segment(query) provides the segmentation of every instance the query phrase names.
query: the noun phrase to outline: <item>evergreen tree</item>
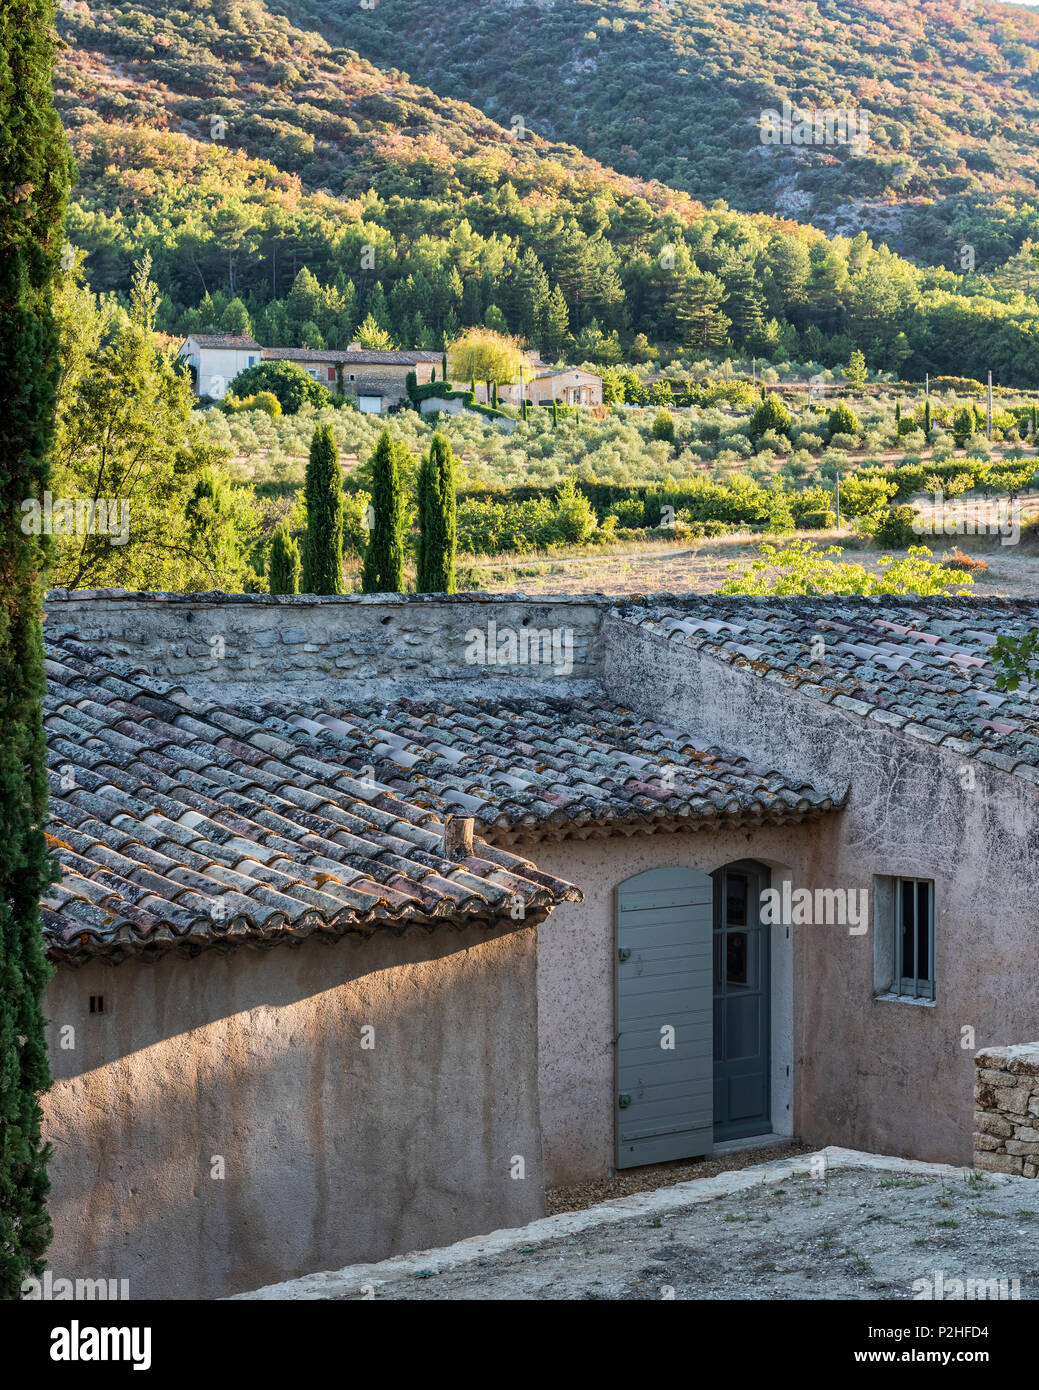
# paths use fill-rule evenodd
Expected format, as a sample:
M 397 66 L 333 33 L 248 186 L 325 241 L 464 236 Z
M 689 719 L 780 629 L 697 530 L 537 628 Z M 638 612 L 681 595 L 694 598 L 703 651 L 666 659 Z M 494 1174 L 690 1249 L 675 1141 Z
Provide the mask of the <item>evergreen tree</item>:
M 337 447 L 331 425 L 326 424 L 317 426 L 313 434 L 305 482 L 307 521 L 302 557 L 302 587 L 306 594 L 338 594 L 343 592 L 342 560 L 343 542 L 343 511 L 342 478 Z
M 720 348 L 726 343 L 731 322 L 721 308 L 724 292 L 723 284 L 713 274 L 702 274 L 691 280 L 676 311 L 676 321 L 683 345 L 707 350 Z
M 540 348 L 551 358 L 559 357 L 569 336 L 569 313 L 565 297 L 558 283 L 549 297 L 545 306 Z
M 552 424 L 554 429 L 557 425 L 558 421 L 558 412 L 557 401 L 553 398 L 552 405 Z
M 867 369 L 865 357 L 860 350 L 856 349 L 851 354 L 848 364 L 844 371 L 845 382 L 852 391 L 861 391 L 866 382 Z
M 44 553 L 39 539 L 21 532 L 22 502 L 41 498 L 47 482 L 59 365 L 59 342 L 52 310 L 52 292 L 62 248 L 65 202 L 72 174 L 65 138 L 53 107 L 51 74 L 56 49 L 52 0 L 25 0 L 0 8 L 0 286 L 0 591 L 4 598 L 0 628 L 0 1299 L 18 1299 L 23 1279 L 40 1273 L 52 1230 L 46 1208 L 48 1146 L 41 1142 L 39 1094 L 51 1084 L 43 1023 L 43 993 L 49 974 L 43 951 L 38 899 L 53 875 L 46 849 L 47 791 L 41 704 L 44 687 L 41 600 Z
M 445 350 L 442 354 L 441 365 L 442 369 L 441 374 L 441 378 L 445 383 L 448 379 L 448 373 L 447 354 Z
M 288 524 L 283 522 L 276 529 L 273 535 L 268 558 L 268 570 L 269 590 L 271 594 L 295 594 L 299 592 L 301 568 L 301 559 L 298 546 L 290 531 Z
M 371 461 L 373 519 L 363 563 L 362 591 L 366 593 L 387 592 L 403 592 L 403 541 L 406 507 L 401 469 L 401 456 L 388 430 L 384 428 Z
M 901 420 L 901 410 L 900 401 L 896 398 L 894 415 L 896 427 L 896 429 Z
M 924 405 L 924 429 L 925 439 L 929 444 L 931 435 L 931 407 L 929 397 L 926 397 Z
M 455 591 L 456 507 L 454 460 L 449 441 L 444 435 L 437 433 L 433 437 L 428 455 L 423 458 L 418 478 L 419 535 L 417 592 L 450 593 Z

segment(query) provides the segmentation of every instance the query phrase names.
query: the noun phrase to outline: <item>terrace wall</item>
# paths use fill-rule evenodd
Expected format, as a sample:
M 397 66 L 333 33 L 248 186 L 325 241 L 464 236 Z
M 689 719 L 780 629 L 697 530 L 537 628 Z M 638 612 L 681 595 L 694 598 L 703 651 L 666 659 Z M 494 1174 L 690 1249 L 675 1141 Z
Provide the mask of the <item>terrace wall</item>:
M 1035 1178 L 1039 1175 L 1039 1042 L 1029 1044 L 984 1049 L 976 1054 L 974 1168 Z

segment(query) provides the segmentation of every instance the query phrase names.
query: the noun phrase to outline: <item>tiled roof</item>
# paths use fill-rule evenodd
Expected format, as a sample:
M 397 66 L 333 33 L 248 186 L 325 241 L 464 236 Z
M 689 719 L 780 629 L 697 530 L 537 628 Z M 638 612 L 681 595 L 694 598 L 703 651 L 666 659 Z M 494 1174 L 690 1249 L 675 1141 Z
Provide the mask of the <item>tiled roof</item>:
M 45 714 L 51 794 L 49 841 L 63 874 L 43 899 L 44 930 L 50 956 L 73 964 L 98 953 L 118 960 L 130 950 L 148 955 L 246 943 L 260 944 L 440 919 L 492 921 L 511 916 L 518 899 L 530 915 L 581 895 L 578 890 L 507 851 L 476 840 L 467 858 L 445 857 L 442 827 L 431 809 L 404 801 L 384 786 L 354 777 L 344 762 L 321 757 L 261 712 L 251 717 L 191 698 L 174 684 L 69 642 L 48 646 Z
M 202 334 L 194 333 L 189 335 L 200 347 L 220 349 L 261 350 L 261 345 L 249 335 L 242 336 L 215 334 Z
M 834 802 L 806 784 L 793 783 L 780 772 L 756 768 L 745 760 L 603 699 L 522 698 L 443 700 L 406 698 L 367 705 L 351 699 L 348 709 L 330 698 L 312 699 L 305 714 L 280 702 L 267 705 L 262 712 L 285 722 L 282 732 L 356 772 L 367 764 L 382 783 L 411 804 L 473 817 L 479 828 L 497 839 L 646 829 L 707 821 L 757 823 L 802 819 L 833 808 Z
M 991 764 L 1039 785 L 1039 688 L 1024 681 L 1017 692 L 1001 692 L 996 687 L 997 668 L 989 654 L 1000 634 L 1018 637 L 1039 626 L 1039 603 L 945 598 L 845 598 L 781 599 L 714 596 L 686 601 L 663 597 L 617 606 L 613 611 L 627 620 L 764 678 L 774 679 L 856 716 Z
M 263 348 L 263 358 L 267 360 L 310 361 L 349 365 L 414 365 L 418 363 L 441 363 L 442 353 L 422 350 L 368 350 L 285 348 Z
M 389 702 L 310 696 L 302 707 L 273 701 L 227 708 L 215 686 L 212 700 L 69 639 L 49 642 L 45 714 L 51 787 L 50 841 L 63 873 L 43 902 L 49 954 L 73 964 L 91 955 L 202 949 L 247 941 L 257 944 L 437 919 L 490 921 L 512 915 L 517 898 L 532 915 L 581 896 L 578 890 L 502 847 L 519 836 L 604 833 L 715 823 L 755 824 L 806 819 L 832 808 L 834 802 L 813 789 L 600 700 L 525 699 L 440 701 L 399 698 Z M 448 814 L 473 818 L 481 838 L 463 860 L 445 857 L 442 822 Z

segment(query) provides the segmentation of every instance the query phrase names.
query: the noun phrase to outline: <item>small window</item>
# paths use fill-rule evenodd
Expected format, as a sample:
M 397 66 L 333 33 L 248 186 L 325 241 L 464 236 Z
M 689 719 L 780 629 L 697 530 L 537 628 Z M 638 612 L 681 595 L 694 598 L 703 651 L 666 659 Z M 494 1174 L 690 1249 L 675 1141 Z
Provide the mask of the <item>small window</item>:
M 247 359 L 247 364 L 250 368 L 256 365 L 257 359 L 255 355 L 249 355 Z
M 877 994 L 922 1001 L 934 1001 L 936 980 L 935 953 L 934 885 L 932 880 L 906 877 L 880 877 L 875 880 L 874 901 L 874 985 Z
M 89 996 L 89 1013 L 93 1015 L 96 1014 L 103 1014 L 105 1011 L 103 995 L 98 994 Z

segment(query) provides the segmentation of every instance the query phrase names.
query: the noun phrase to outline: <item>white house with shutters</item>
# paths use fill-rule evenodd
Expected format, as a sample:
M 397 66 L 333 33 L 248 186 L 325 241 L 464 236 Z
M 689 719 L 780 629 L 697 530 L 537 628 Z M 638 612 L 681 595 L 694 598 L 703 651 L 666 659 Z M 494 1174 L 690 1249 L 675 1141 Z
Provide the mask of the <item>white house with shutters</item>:
M 249 335 L 190 334 L 177 354 L 191 366 L 196 393 L 200 397 L 207 397 L 217 400 L 222 399 L 231 383 L 240 372 L 260 363 L 263 352 L 262 346 Z

